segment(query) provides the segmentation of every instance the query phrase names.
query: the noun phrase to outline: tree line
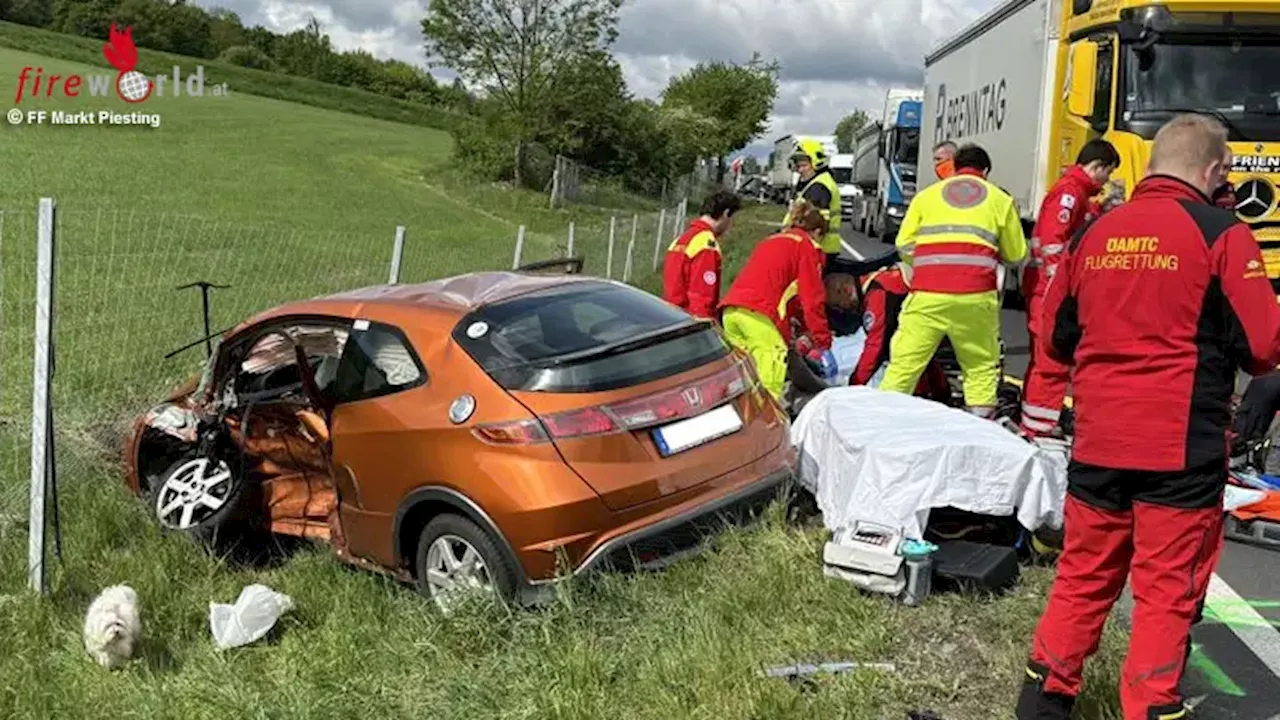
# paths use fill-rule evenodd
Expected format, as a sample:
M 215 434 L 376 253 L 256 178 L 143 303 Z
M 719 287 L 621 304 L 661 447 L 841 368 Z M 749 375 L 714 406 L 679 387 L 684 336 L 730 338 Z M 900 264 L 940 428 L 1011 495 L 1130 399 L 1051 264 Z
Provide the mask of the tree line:
M 361 50 L 338 52 L 314 17 L 306 27 L 287 34 L 278 34 L 261 26 L 247 27 L 236 13 L 222 8 L 206 9 L 183 0 L 0 0 L 0 19 L 56 32 L 106 40 L 112 23 L 132 27 L 133 41 L 140 47 L 263 70 L 311 78 L 325 83 L 348 86 L 406 101 L 465 109 L 474 100 L 461 84 L 443 85 L 422 68 L 397 60 L 380 60 Z
M 778 64 L 754 54 L 742 62 L 707 61 L 672 79 L 658 99 L 639 98 L 627 87 L 621 67 L 612 53 L 622 0 L 429 0 L 420 28 L 430 63 L 457 73 L 454 83 L 441 83 L 426 69 L 398 60 L 380 60 L 363 50 L 337 51 L 315 17 L 303 28 L 282 35 L 261 26 L 247 26 L 235 12 L 221 8 L 206 9 L 184 0 L 0 0 L 0 20 L 106 41 L 111 25 L 130 26 L 139 47 L 312 79 L 416 103 L 451 108 L 474 118 L 455 130 L 455 154 L 462 167 L 476 176 L 540 189 L 547 183 L 557 153 L 613 177 L 630 190 L 656 194 L 665 181 L 692 171 L 701 159 L 715 158 L 722 178 L 726 156 L 763 134 L 777 94 Z

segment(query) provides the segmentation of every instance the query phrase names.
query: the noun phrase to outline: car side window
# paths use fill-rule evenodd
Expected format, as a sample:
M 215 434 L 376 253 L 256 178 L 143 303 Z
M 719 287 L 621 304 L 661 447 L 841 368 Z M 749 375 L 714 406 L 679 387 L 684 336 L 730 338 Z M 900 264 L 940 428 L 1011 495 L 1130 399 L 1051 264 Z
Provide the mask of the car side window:
M 326 392 L 334 403 L 346 403 L 378 397 L 402 391 L 424 384 L 427 378 L 426 372 L 408 340 L 400 330 L 388 325 L 361 321 L 353 326 L 332 384 Z

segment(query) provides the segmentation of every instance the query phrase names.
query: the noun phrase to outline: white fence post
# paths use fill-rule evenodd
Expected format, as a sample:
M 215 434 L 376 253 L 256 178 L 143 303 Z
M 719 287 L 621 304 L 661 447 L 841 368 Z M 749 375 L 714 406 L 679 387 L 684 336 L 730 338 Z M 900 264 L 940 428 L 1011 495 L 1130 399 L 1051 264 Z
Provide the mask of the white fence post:
M 560 190 L 561 180 L 561 157 L 556 154 L 553 174 L 549 208 L 554 209 L 556 204 L 557 196 Z
M 35 338 L 33 378 L 29 521 L 29 588 L 42 595 L 49 589 L 45 567 L 46 499 L 49 490 L 50 450 L 52 444 L 50 415 L 53 360 L 53 307 L 55 246 L 55 201 L 51 198 L 40 198 L 38 214 Z
M 633 219 L 632 228 L 625 261 L 623 282 L 629 282 L 633 271 L 633 260 L 638 228 L 638 214 L 634 214 Z
M 394 241 L 393 252 L 390 269 L 389 284 L 398 284 L 401 268 L 406 228 L 403 226 L 397 226 Z
M 653 258 L 653 270 L 656 271 L 658 267 L 666 217 L 666 208 L 660 209 L 657 232 L 655 239 L 655 248 Z
M 515 270 L 519 268 L 521 264 L 522 255 L 525 238 L 525 233 L 526 229 L 524 225 L 520 225 L 518 229 L 516 244 L 514 254 L 512 269 Z
M 612 279 L 612 268 L 613 262 L 616 227 L 616 216 L 611 216 L 609 229 L 607 255 L 606 279 Z
M 567 250 L 566 257 L 573 257 L 575 242 L 575 225 L 572 220 L 569 225 Z

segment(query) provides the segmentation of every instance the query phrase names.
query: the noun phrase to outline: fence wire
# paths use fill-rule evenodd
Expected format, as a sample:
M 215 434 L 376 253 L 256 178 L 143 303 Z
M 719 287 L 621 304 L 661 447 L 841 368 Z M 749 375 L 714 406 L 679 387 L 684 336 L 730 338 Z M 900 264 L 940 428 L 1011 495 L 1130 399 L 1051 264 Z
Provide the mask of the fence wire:
M 285 227 L 251 226 L 186 215 L 59 206 L 56 211 L 53 304 L 54 367 L 51 393 L 55 417 L 54 456 L 63 518 L 104 497 L 94 487 L 99 483 L 122 483 L 124 445 L 135 418 L 201 370 L 205 357 L 205 319 L 199 282 L 218 286 L 209 291 L 209 328 L 215 336 L 256 314 L 280 304 L 389 281 L 396 234 L 394 224 L 362 233 L 306 232 Z M 36 287 L 37 207 L 0 209 L 0 595 L 18 592 L 26 585 Z M 611 278 L 658 292 L 665 250 L 686 222 L 684 202 L 653 211 L 619 213 L 611 218 L 577 222 L 557 233 L 529 233 L 514 259 L 515 237 L 506 246 L 482 247 L 431 228 L 406 228 L 398 281 L 407 284 L 472 271 L 510 269 L 513 259 L 523 264 L 572 256 L 584 259 L 583 274 Z
M 543 261 L 577 257 L 583 260 L 582 274 L 619 280 L 653 291 L 654 278 L 660 278 L 665 251 L 672 241 L 683 229 L 686 204 L 681 202 L 654 212 L 626 213 L 584 223 L 573 222 L 556 235 L 526 233 L 524 242 L 513 264 L 526 265 Z
M 0 209 L 0 595 L 15 592 L 25 585 L 30 459 L 32 368 L 34 340 L 36 207 Z
M 663 207 L 672 207 L 684 198 L 700 198 L 718 189 L 732 188 L 732 174 L 726 173 L 724 182 L 716 181 L 717 167 L 712 163 L 704 163 L 692 172 L 665 181 L 646 191 L 628 187 L 616 175 L 593 168 L 557 154 L 552 178 L 548 185 L 550 207 L 554 208 L 569 205 L 587 205 L 603 208 L 642 207 L 656 211 Z

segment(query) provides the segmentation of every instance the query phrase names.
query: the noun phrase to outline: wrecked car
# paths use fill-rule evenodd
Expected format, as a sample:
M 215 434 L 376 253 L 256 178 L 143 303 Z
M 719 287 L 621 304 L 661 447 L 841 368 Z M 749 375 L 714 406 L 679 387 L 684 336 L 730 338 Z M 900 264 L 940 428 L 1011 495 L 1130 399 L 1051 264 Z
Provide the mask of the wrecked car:
M 457 590 L 478 589 L 521 603 L 538 601 L 556 578 L 620 564 L 650 566 L 697 548 L 695 530 L 726 512 L 753 509 L 777 497 L 777 488 L 792 477 L 794 458 L 785 415 L 763 390 L 749 361 L 728 347 L 714 326 L 631 286 L 598 278 L 492 271 L 420 284 L 377 286 L 276 307 L 246 321 L 223 336 L 201 376 L 137 419 L 126 450 L 128 487 L 147 502 L 159 525 L 209 543 L 253 542 L 265 532 L 324 541 L 341 560 L 412 583 L 443 606 Z

